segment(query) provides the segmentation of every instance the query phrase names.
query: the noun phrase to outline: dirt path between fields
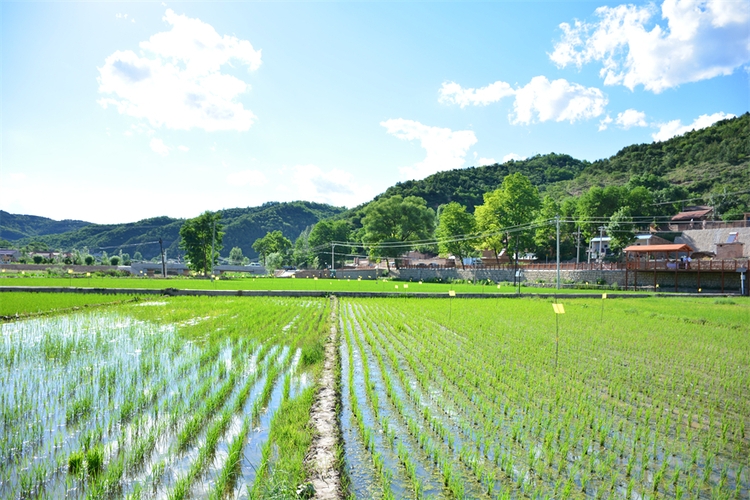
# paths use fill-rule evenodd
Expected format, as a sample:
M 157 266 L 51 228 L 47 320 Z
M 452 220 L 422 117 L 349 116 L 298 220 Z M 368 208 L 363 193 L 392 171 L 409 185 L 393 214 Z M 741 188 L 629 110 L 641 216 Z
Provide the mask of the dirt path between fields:
M 309 452 L 305 459 L 306 467 L 309 472 L 309 480 L 315 491 L 314 498 L 324 500 L 338 500 L 343 498 L 339 465 L 337 458 L 337 450 L 340 440 L 340 432 L 336 410 L 340 396 L 337 392 L 337 386 L 336 379 L 338 367 L 338 332 L 337 301 L 336 297 L 331 297 L 331 331 L 326 343 L 324 368 L 321 378 L 321 384 L 311 411 L 311 423 L 314 429 L 315 435 Z

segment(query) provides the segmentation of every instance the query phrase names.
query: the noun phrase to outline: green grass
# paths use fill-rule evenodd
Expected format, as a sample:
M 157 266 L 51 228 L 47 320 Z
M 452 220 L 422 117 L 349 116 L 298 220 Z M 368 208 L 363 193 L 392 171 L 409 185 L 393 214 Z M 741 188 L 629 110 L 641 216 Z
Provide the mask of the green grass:
M 12 317 L 47 313 L 59 311 L 65 311 L 76 308 L 106 304 L 119 304 L 133 299 L 131 297 L 99 294 L 77 294 L 17 292 L 0 294 L 0 317 Z
M 517 292 L 517 288 L 508 283 L 501 283 L 499 289 L 497 283 L 460 283 L 405 281 L 385 279 L 342 279 L 284 278 L 263 277 L 257 278 L 225 278 L 215 281 L 193 278 L 171 277 L 166 279 L 134 277 L 123 278 L 107 277 L 86 277 L 63 278 L 32 276 L 27 275 L 23 277 L 0 276 L 0 286 L 61 287 L 149 289 L 163 289 L 167 288 L 205 290 L 250 290 L 273 291 L 279 290 L 373 292 L 414 293 L 428 292 L 435 293 L 447 293 L 450 289 L 460 293 L 491 293 L 512 294 Z M 521 293 L 588 293 L 597 294 L 603 291 L 595 289 L 585 290 L 564 287 L 558 291 L 553 288 L 535 287 L 530 283 L 521 287 Z

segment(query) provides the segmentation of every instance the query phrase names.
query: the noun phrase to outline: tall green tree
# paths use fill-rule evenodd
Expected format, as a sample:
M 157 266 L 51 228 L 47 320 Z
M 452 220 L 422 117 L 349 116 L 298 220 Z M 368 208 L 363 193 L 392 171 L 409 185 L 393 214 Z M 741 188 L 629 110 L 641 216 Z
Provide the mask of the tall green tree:
M 441 254 L 452 254 L 459 258 L 461 265 L 465 268 L 463 261 L 464 258 L 470 255 L 474 247 L 475 241 L 471 238 L 465 238 L 472 235 L 475 231 L 475 220 L 473 214 L 467 212 L 466 207 L 456 202 L 452 202 L 439 208 L 438 224 L 435 235 L 438 240 L 438 249 Z
M 272 232 L 268 232 L 264 237 L 258 239 L 253 243 L 252 247 L 262 258 L 265 266 L 267 256 L 273 253 L 277 253 L 281 255 L 283 260 L 286 258 L 288 250 L 291 249 L 292 245 L 291 241 L 283 235 L 280 229 Z
M 627 205 L 627 201 L 628 189 L 621 186 L 608 186 L 604 188 L 593 186 L 585 193 L 580 196 L 576 212 L 576 218 L 584 236 L 587 239 L 599 234 L 599 226 L 606 225 L 610 217 L 621 207 Z
M 415 241 L 431 238 L 434 232 L 435 220 L 435 212 L 427 206 L 423 198 L 412 196 L 403 197 L 398 195 L 387 198 L 382 198 L 372 202 L 364 209 L 364 215 L 361 221 L 363 226 L 363 244 L 369 248 L 371 257 L 386 257 L 387 266 L 390 271 L 389 258 L 398 256 L 415 247 L 418 243 L 408 244 Z
M 198 217 L 186 220 L 180 229 L 180 246 L 185 252 L 191 270 L 208 274 L 211 270 L 213 265 L 217 263 L 224 235 L 220 212 L 212 212 L 206 211 Z M 213 242 L 213 256 L 211 252 Z
M 351 226 L 346 220 L 323 220 L 314 225 L 310 233 L 309 240 L 309 247 L 315 249 L 314 253 L 318 260 L 319 265 L 328 267 L 331 263 L 331 242 L 344 242 L 349 241 L 351 232 Z M 341 266 L 346 258 L 343 254 L 350 253 L 350 247 L 337 245 L 334 252 L 337 267 Z
M 229 257 L 230 263 L 234 265 L 241 265 L 244 259 L 243 253 L 241 247 L 234 247 L 230 250 Z
M 311 265 L 314 258 L 310 251 L 309 238 L 312 228 L 311 226 L 307 226 L 300 234 L 294 242 L 292 250 L 292 264 L 299 268 L 306 268 Z
M 610 238 L 610 248 L 613 252 L 618 253 L 635 239 L 635 229 L 630 207 L 622 207 L 613 214 L 607 227 L 607 233 Z
M 556 225 L 550 221 L 560 214 L 561 210 L 560 205 L 549 196 L 545 196 L 542 202 L 541 207 L 535 220 L 538 225 L 534 231 L 534 243 L 536 247 L 537 257 L 545 256 L 551 258 L 555 257 L 557 249 L 556 232 Z
M 511 235 L 515 233 L 519 240 L 519 250 L 530 248 L 533 244 L 533 231 L 520 229 L 519 226 L 523 226 L 532 222 L 541 203 L 537 188 L 531 184 L 530 180 L 519 171 L 505 177 L 500 188 L 484 195 L 484 204 L 476 207 L 475 214 L 478 233 L 484 234 L 479 241 L 479 246 L 493 251 L 497 259 L 502 249 L 507 249 L 509 255 L 512 254 Z

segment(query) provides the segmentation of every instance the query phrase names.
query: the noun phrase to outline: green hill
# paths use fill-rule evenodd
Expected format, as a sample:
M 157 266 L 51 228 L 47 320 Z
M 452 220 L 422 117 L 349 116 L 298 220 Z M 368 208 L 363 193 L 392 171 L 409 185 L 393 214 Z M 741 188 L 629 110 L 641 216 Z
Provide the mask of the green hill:
M 22 238 L 56 234 L 76 230 L 91 224 L 90 222 L 75 220 L 65 220 L 59 221 L 40 216 L 12 214 L 5 211 L 0 210 L 0 239 L 12 241 L 18 240 Z
M 182 255 L 182 251 L 179 247 L 179 232 L 184 220 L 167 217 L 156 217 L 132 223 L 107 225 L 90 224 L 72 231 L 21 238 L 13 242 L 17 246 L 22 246 L 31 242 L 44 242 L 49 248 L 66 249 L 87 247 L 91 253 L 97 253 L 104 249 L 110 255 L 121 250 L 132 255 L 138 250 L 146 260 L 159 255 L 158 239 L 162 237 L 169 256 Z M 256 254 L 251 247 L 254 240 L 265 235 L 267 231 L 280 230 L 288 238 L 294 240 L 306 227 L 314 224 L 321 219 L 335 216 L 346 209 L 323 204 L 302 201 L 287 203 L 271 202 L 258 207 L 236 208 L 221 211 L 225 234 L 223 255 L 227 255 L 232 247 L 237 246 L 241 248 L 244 255 L 253 258 Z
M 531 157 L 525 160 L 439 172 L 421 180 L 399 183 L 389 188 L 375 199 L 396 195 L 407 196 L 411 195 L 423 197 L 434 210 L 440 205 L 455 201 L 473 211 L 475 206 L 483 203 L 483 194 L 498 188 L 506 175 L 521 171 L 542 192 L 558 200 L 571 196 L 577 196 L 594 186 L 624 185 L 637 176 L 640 183 L 655 191 L 671 186 L 684 187 L 690 197 L 700 197 L 693 204 L 701 203 L 722 204 L 720 212 L 733 211 L 737 213 L 750 210 L 750 193 L 730 197 L 723 194 L 750 190 L 750 112 L 739 117 L 721 121 L 708 128 L 690 132 L 666 141 L 628 146 L 609 158 L 591 162 L 578 160 L 568 155 L 553 153 Z M 343 214 L 357 226 L 364 204 Z

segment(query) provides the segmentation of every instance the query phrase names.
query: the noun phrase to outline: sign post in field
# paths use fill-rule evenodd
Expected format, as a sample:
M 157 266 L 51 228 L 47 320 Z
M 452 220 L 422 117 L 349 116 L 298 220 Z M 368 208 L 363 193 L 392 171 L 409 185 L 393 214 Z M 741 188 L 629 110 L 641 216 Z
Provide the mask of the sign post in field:
M 555 370 L 558 364 L 559 342 L 559 321 L 558 319 L 560 314 L 564 314 L 565 312 L 563 304 L 553 303 L 553 309 L 555 314 L 556 322 L 556 335 L 555 340 L 556 344 L 555 359 Z

